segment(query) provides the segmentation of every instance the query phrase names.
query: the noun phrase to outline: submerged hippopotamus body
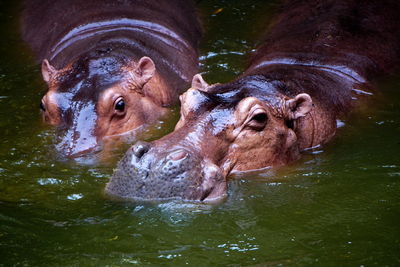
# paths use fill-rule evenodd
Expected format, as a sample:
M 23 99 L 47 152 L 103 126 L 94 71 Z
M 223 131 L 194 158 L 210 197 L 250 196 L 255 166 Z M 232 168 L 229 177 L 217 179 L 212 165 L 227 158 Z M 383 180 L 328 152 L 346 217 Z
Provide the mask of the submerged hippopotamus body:
M 105 189 L 108 194 L 122 198 L 144 200 L 176 199 L 212 202 L 223 197 L 226 193 L 228 175 L 235 171 L 245 171 L 286 164 L 299 158 L 302 150 L 326 143 L 335 135 L 337 118 L 348 111 L 356 96 L 371 88 L 370 80 L 379 75 L 387 73 L 399 62 L 399 5 L 394 1 L 291 1 L 287 2 L 272 26 L 266 38 L 256 51 L 247 70 L 238 79 L 226 84 L 208 85 L 199 74 L 193 77 L 192 88 L 181 96 L 181 116 L 173 133 L 151 143 L 140 142 L 128 150 Z
M 31 46 L 42 62 L 42 75 L 49 88 L 40 105 L 45 121 L 59 129 L 57 149 L 65 155 L 73 157 L 101 149 L 101 143 L 105 137 L 119 135 L 153 122 L 167 111 L 167 107 L 177 102 L 178 97 L 189 84 L 191 79 L 198 69 L 198 53 L 197 49 L 201 35 L 201 28 L 193 2 L 186 0 L 133 0 L 129 1 L 97 0 L 66 0 L 61 1 L 39 0 L 27 0 L 22 18 L 23 37 Z

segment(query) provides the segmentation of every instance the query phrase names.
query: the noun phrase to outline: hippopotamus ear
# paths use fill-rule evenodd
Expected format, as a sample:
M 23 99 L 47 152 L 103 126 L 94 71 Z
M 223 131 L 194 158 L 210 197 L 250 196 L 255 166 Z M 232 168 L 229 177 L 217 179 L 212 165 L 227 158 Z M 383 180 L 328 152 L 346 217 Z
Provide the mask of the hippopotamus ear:
M 48 83 L 53 79 L 57 72 L 57 70 L 52 66 L 51 65 L 47 59 L 44 59 L 42 63 L 42 65 L 41 69 L 43 78 L 46 83 Z
M 194 74 L 192 81 L 191 88 L 193 88 L 197 90 L 203 91 L 207 91 L 207 89 L 209 86 L 209 84 L 205 81 L 201 75 L 202 74 L 196 74 L 195 76 Z
M 142 87 L 143 86 L 154 76 L 155 70 L 156 70 L 155 65 L 151 58 L 145 56 L 140 59 L 135 68 L 135 75 L 138 79 L 137 84 Z
M 286 109 L 286 114 L 287 119 L 292 120 L 297 119 L 306 115 L 309 113 L 312 107 L 312 101 L 311 97 L 307 94 L 305 93 L 301 93 L 303 94 L 298 94 L 296 97 L 286 101 L 285 104 Z

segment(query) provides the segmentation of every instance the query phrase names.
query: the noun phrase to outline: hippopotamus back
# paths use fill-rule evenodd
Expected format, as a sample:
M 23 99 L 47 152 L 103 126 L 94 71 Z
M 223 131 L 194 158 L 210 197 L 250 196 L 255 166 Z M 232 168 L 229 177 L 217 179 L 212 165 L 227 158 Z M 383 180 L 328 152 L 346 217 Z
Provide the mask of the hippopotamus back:
M 334 66 L 345 66 L 347 70 L 352 71 L 351 75 L 356 73 L 365 80 L 376 79 L 377 75 L 386 74 L 398 65 L 400 49 L 398 45 L 400 38 L 400 29 L 399 18 L 400 2 L 395 0 L 376 1 L 338 0 L 306 0 L 302 1 L 285 1 L 281 8 L 283 11 L 274 20 L 257 50 L 250 61 L 250 66 L 245 73 L 249 73 L 255 67 L 263 62 L 279 63 L 286 59 L 288 63 L 295 61 Z

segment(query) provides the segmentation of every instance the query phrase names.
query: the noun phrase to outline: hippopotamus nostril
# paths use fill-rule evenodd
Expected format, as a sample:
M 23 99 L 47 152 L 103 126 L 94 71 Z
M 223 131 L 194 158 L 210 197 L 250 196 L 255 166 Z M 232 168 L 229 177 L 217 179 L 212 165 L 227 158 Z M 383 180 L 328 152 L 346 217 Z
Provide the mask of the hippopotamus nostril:
M 188 155 L 189 154 L 185 151 L 181 149 L 177 150 L 173 152 L 168 155 L 168 159 L 172 160 L 173 161 L 178 161 L 183 159 L 187 157 Z
M 133 153 L 137 158 L 141 158 L 150 148 L 150 144 L 146 142 L 140 141 L 139 141 L 134 145 L 133 149 Z

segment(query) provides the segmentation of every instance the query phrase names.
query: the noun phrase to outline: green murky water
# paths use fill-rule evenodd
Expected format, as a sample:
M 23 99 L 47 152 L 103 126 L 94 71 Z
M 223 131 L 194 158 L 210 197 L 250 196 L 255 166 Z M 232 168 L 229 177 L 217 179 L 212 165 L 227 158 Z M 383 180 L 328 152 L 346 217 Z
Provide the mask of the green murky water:
M 383 97 L 374 96 L 367 110 L 353 114 L 344 120 L 345 126 L 340 129 L 335 140 L 320 150 L 304 155 L 301 160 L 287 167 L 268 172 L 239 177 L 230 183 L 229 196 L 225 202 L 215 207 L 168 203 L 153 205 L 142 205 L 115 203 L 103 198 L 102 191 L 116 161 L 106 166 L 80 166 L 76 164 L 56 161 L 51 151 L 52 130 L 41 123 L 38 104 L 45 87 L 31 53 L 20 39 L 18 32 L 18 5 L 11 1 L 0 1 L 0 137 L 0 266 L 100 266 L 165 265 L 292 266 L 305 265 L 328 266 L 400 266 L 400 76 L 379 82 Z M 202 47 L 203 70 L 209 82 L 222 82 L 230 80 L 243 70 L 246 60 L 246 52 L 254 47 L 256 38 L 265 24 L 261 18 L 269 19 L 276 5 L 273 1 L 204 0 L 200 4 L 208 33 Z M 162 130 L 156 131 L 156 137 L 173 128 L 173 122 L 165 122 Z

